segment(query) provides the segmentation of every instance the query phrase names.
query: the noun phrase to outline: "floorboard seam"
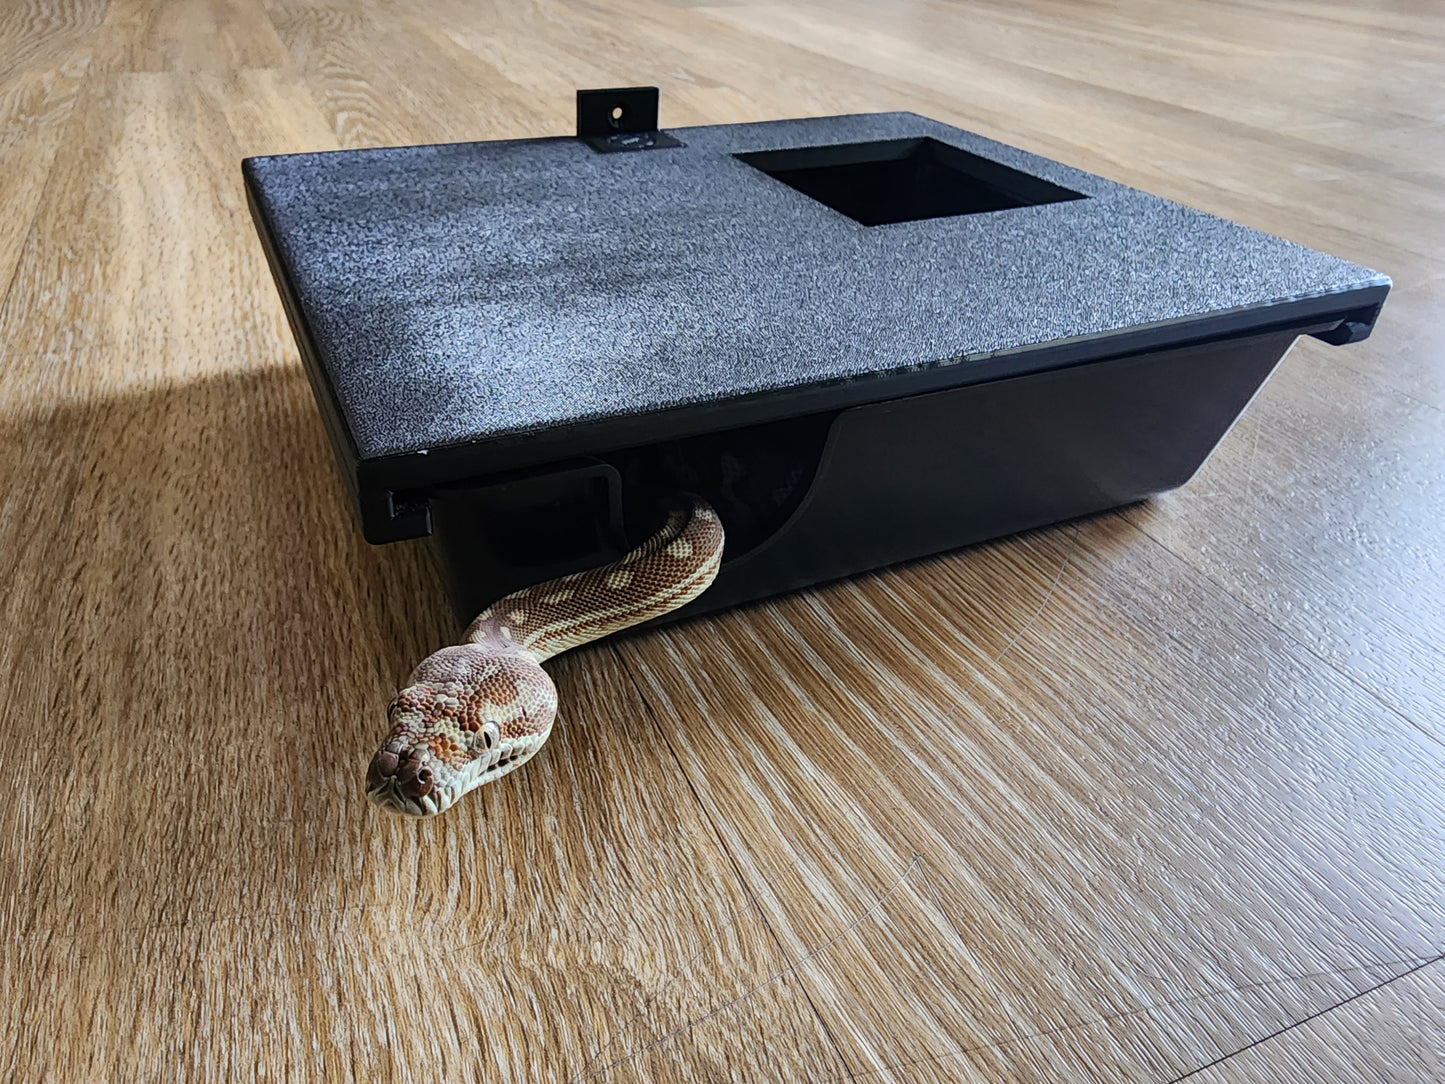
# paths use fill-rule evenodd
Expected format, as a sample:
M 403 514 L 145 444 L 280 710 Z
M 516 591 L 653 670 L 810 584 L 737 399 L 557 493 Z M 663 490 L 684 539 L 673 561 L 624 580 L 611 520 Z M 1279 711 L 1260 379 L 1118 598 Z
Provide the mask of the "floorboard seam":
M 890 1063 L 877 1069 L 860 1071 L 845 1077 L 834 1077 L 819 1084 L 835 1084 L 889 1071 L 927 1063 L 967 1057 L 986 1051 L 999 1050 L 1025 1042 L 1048 1038 L 1080 1029 L 1145 1015 L 1155 1011 L 1203 1001 L 1212 998 L 1321 977 L 1333 976 L 1373 967 L 1407 963 L 1412 965 L 1409 969 L 1286 1026 L 1206 1065 L 1190 1070 L 1166 1083 L 1174 1084 L 1257 1045 L 1435 963 L 1445 960 L 1445 952 L 1423 958 L 1416 956 L 1382 963 L 1366 963 L 1346 968 L 1330 969 L 1274 980 L 1242 984 L 1152 1003 L 1136 1009 L 1093 1017 L 1025 1034 L 1017 1038 L 982 1044 L 957 1050 L 924 1055 Z
M 1444 960 L 1445 953 L 1426 960 L 1393 977 L 1386 979 L 1256 1040 L 1249 1042 L 1239 1049 L 1224 1055 L 1170 1080 L 1167 1084 L 1177 1084 L 1211 1068 L 1283 1035 L 1396 982 Z

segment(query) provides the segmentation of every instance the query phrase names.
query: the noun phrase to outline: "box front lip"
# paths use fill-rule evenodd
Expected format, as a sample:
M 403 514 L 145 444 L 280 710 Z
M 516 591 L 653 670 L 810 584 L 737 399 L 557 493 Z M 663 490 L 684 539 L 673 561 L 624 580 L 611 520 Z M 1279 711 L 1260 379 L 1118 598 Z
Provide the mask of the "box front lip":
M 1388 277 L 1379 275 L 1358 287 L 1327 294 L 1117 332 L 1026 346 L 985 356 L 975 356 L 733 398 L 695 402 L 652 413 L 608 417 L 477 441 L 443 445 L 404 454 L 355 459 L 356 495 L 387 496 L 477 480 L 498 473 L 535 468 L 573 458 L 792 417 L 809 415 L 1104 361 L 1135 354 L 1268 334 L 1316 334 L 1335 328 L 1347 319 L 1361 322 L 1367 334 L 1392 284 Z M 395 540 L 387 528 L 362 514 L 367 532 Z M 317 364 L 305 350 L 308 368 Z M 397 536 L 415 537 L 426 531 Z

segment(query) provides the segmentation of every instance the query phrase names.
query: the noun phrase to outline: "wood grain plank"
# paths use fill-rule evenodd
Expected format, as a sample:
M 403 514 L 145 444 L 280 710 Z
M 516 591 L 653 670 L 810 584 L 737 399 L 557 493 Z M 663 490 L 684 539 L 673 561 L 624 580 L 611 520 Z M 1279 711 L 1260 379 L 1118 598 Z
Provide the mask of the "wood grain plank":
M 61 131 L 74 105 L 88 62 L 88 55 L 74 56 L 59 67 L 36 74 L 12 74 L 0 80 L 0 202 L 7 210 L 0 222 L 0 300 L 6 296 L 60 144 Z
M 97 70 L 112 72 L 206 72 L 221 73 L 283 67 L 290 56 L 266 13 L 263 0 L 111 0 L 106 17 L 103 38 L 105 47 L 96 58 Z
M 429 21 L 374 5 L 322 5 L 276 0 L 269 14 L 299 73 L 332 128 L 333 138 L 348 147 L 439 142 L 549 134 L 537 126 L 555 122 L 555 116 L 535 107 L 529 90 L 512 84 L 498 69 L 454 42 Z
M 1 394 L 7 412 L 47 412 L 59 406 L 223 372 L 253 370 L 274 364 L 292 352 L 260 249 L 245 236 L 250 224 L 239 179 L 238 148 L 220 106 L 186 76 L 146 74 L 89 77 L 64 134 L 66 153 L 57 159 L 0 315 L 0 344 L 10 364 Z
M 89 57 L 93 45 L 93 38 L 102 27 L 111 0 L 13 0 L 0 6 L 0 84 L 21 75 L 41 75 L 60 72 Z

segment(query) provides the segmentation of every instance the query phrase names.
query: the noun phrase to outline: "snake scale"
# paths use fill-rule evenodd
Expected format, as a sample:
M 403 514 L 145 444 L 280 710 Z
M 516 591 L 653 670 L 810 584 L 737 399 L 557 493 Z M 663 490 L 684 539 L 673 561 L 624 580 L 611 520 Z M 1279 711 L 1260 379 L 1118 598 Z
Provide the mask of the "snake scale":
M 443 648 L 423 660 L 387 710 L 391 731 L 371 762 L 365 782 L 368 798 L 390 811 L 421 817 L 442 813 L 467 792 L 516 770 L 540 750 L 551 732 L 557 708 L 556 688 L 540 664 L 557 654 L 677 609 L 702 593 L 717 575 L 724 543 L 723 527 L 712 507 L 699 498 L 690 498 L 687 506 L 671 513 L 659 533 L 612 564 L 556 579 L 509 594 L 487 608 L 468 627 L 462 644 Z

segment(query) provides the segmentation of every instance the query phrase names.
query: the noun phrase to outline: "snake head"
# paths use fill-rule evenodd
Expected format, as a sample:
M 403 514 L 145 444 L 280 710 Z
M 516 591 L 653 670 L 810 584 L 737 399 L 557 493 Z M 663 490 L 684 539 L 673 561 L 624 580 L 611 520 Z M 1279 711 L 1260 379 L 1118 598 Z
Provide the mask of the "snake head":
M 540 667 L 529 658 L 495 658 L 472 646 L 445 647 L 423 662 L 387 711 L 392 730 L 372 760 L 365 779 L 368 798 L 390 811 L 413 816 L 431 816 L 445 811 L 468 791 L 513 771 L 539 750 L 548 735 L 555 712 L 555 689 Z

